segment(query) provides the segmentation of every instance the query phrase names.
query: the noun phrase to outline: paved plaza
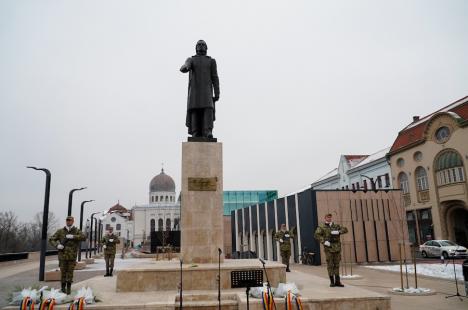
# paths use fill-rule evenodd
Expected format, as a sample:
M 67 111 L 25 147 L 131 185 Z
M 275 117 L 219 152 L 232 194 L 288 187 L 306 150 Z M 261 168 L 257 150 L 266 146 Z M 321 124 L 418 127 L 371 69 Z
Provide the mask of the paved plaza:
M 300 283 L 306 283 L 314 278 L 317 283 L 317 277 L 322 278 L 324 288 L 316 294 L 326 294 L 332 297 L 335 292 L 340 295 L 347 294 L 352 294 L 352 289 L 348 286 L 355 286 L 356 292 L 362 289 L 381 294 L 388 294 L 391 289 L 400 285 L 400 273 L 372 269 L 357 265 L 353 269 L 353 273 L 364 277 L 358 280 L 344 280 L 346 288 L 327 288 L 326 268 L 322 266 L 309 266 L 294 264 L 292 268 L 292 272 L 287 274 L 290 280 Z M 445 298 L 455 292 L 455 285 L 453 281 L 425 276 L 419 276 L 418 281 L 419 287 L 429 288 L 436 291 L 436 295 L 426 296 L 407 296 L 391 295 L 392 309 L 468 309 L 468 299 L 461 301 L 457 298 Z M 8 295 L 17 288 L 46 285 L 58 288 L 60 282 L 45 282 L 38 284 L 38 261 L 31 262 L 19 262 L 15 264 L 0 264 L 0 307 L 2 308 L 8 305 Z M 75 284 L 104 274 L 105 267 L 103 259 L 96 259 L 96 263 L 88 266 L 83 270 L 75 271 Z M 116 258 L 116 273 L 120 269 L 125 268 L 136 263 L 150 260 L 152 259 L 124 259 Z M 58 263 L 56 259 L 50 257 L 47 262 L 47 271 L 56 268 Z M 307 284 L 302 284 L 299 288 L 304 291 L 309 291 Z M 414 287 L 414 278 L 409 276 L 409 285 Z M 459 290 L 464 294 L 463 284 L 459 281 Z M 148 298 L 148 294 L 140 293 Z M 435 260 L 431 262 L 438 264 Z M 114 278 L 109 281 L 114 281 L 116 277 Z

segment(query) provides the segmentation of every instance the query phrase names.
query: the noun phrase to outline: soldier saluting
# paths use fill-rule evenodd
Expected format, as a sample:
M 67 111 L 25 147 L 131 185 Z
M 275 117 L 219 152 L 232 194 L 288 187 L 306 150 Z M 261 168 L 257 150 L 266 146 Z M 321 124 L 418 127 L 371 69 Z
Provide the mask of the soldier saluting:
M 292 232 L 286 229 L 286 225 L 285 224 L 281 224 L 281 226 L 280 231 L 277 232 L 274 237 L 275 240 L 280 243 L 280 251 L 282 259 L 282 263 L 286 265 L 287 266 L 286 271 L 286 272 L 290 272 L 289 266 L 289 262 L 291 254 L 291 247 L 290 240 L 293 236 Z
M 113 276 L 114 261 L 116 252 L 116 245 L 120 243 L 119 237 L 113 233 L 113 227 L 109 227 L 106 235 L 102 238 L 101 243 L 103 245 L 104 251 L 104 255 L 106 266 L 106 272 L 105 277 L 112 276 Z
M 66 218 L 66 226 L 56 231 L 49 239 L 50 244 L 56 247 L 58 250 L 59 265 L 61 273 L 61 290 L 68 295 L 71 293 L 71 284 L 73 281 L 73 275 L 76 264 L 77 254 L 80 244 L 80 242 L 86 240 L 86 237 L 77 227 L 73 226 L 74 219 L 71 215 Z
M 347 228 L 333 222 L 332 221 L 332 214 L 325 214 L 325 223 L 320 223 L 315 232 L 315 237 L 324 246 L 326 258 L 327 265 L 327 269 L 330 280 L 330 287 L 344 287 L 340 280 L 339 271 L 339 266 L 341 258 L 341 246 L 340 235 L 348 232 Z

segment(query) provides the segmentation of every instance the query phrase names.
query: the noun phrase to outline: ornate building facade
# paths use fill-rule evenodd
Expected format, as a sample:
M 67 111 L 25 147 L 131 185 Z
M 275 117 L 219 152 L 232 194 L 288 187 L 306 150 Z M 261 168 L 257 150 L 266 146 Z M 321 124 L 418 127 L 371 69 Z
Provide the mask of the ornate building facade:
M 431 239 L 448 239 L 468 247 L 468 188 L 467 177 L 468 143 L 468 96 L 422 118 L 415 116 L 412 123 L 401 130 L 393 144 L 388 155 L 396 187 L 401 188 L 403 203 L 405 207 L 410 239 L 413 243 L 420 244 Z

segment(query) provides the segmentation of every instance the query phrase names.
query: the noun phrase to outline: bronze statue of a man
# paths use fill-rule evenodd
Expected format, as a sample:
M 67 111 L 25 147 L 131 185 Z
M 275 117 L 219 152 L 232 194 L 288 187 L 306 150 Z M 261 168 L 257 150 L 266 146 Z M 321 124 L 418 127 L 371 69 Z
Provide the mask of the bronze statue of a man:
M 215 118 L 215 102 L 219 100 L 219 80 L 217 72 L 217 65 L 215 60 L 207 55 L 207 45 L 205 41 L 199 40 L 196 45 L 196 55 L 188 58 L 185 63 L 179 70 L 184 73 L 189 72 L 189 80 L 187 106 L 186 126 L 188 127 L 188 133 L 194 137 L 213 138 L 212 131 Z

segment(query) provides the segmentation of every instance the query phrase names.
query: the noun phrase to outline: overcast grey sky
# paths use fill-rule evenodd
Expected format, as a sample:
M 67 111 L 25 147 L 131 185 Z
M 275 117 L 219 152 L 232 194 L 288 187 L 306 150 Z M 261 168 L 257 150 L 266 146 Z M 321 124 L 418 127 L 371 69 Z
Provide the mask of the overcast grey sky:
M 185 59 L 195 53 L 195 44 L 198 39 L 206 39 L 209 54 L 217 60 L 221 89 L 214 134 L 224 146 L 224 190 L 278 189 L 281 195 L 298 190 L 337 166 L 340 154 L 370 154 L 392 144 L 399 130 L 410 122 L 413 115 L 425 115 L 468 94 L 468 1 L 204 1 L 0 1 L 0 211 L 14 210 L 24 222 L 43 209 L 44 174 L 24 168 L 29 164 L 48 168 L 52 171 L 51 208 L 61 219 L 65 218 L 69 189 L 87 185 L 87 190 L 74 193 L 74 215 L 78 215 L 79 203 L 84 200 L 95 199 L 95 203 L 87 205 L 87 211 L 105 210 L 119 201 L 126 207 L 147 202 L 149 181 L 160 171 L 162 163 L 180 191 L 181 142 L 186 140 L 185 115 L 188 76 L 178 72 Z

